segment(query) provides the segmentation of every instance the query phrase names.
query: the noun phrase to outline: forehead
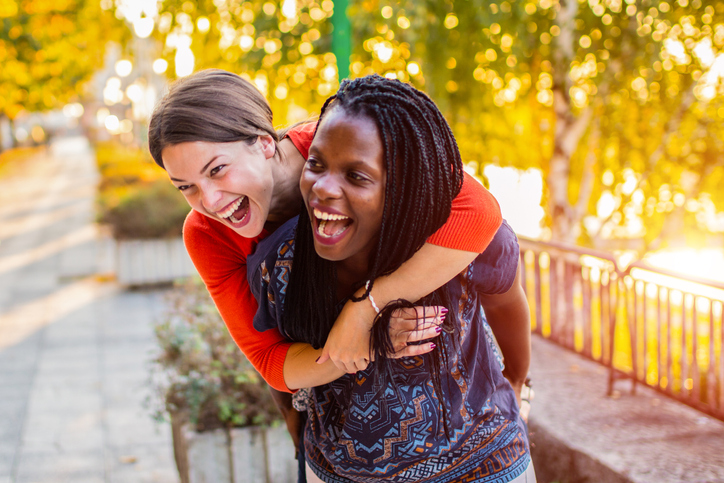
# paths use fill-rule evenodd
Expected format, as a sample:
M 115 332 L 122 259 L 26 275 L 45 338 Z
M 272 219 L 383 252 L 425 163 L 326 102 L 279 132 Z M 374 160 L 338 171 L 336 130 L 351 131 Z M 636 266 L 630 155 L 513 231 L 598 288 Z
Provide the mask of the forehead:
M 334 149 L 337 155 L 345 153 L 352 154 L 357 153 L 365 156 L 382 156 L 383 146 L 377 125 L 373 119 L 363 114 L 351 114 L 340 108 L 334 108 L 323 117 L 319 125 L 311 147 L 321 150 Z

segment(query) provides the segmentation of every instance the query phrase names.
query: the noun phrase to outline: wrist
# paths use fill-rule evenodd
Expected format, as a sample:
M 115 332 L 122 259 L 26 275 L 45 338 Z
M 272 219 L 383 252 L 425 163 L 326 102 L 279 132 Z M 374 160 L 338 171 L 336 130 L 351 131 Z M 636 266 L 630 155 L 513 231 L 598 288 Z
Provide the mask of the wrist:
M 365 285 L 365 290 L 368 291 L 367 296 L 367 298 L 369 301 L 376 314 L 379 315 L 380 311 L 380 309 L 376 303 L 373 295 L 371 290 L 369 290 L 370 281 L 368 280 Z
M 366 298 L 357 302 L 348 301 L 343 310 L 343 312 L 338 319 L 353 320 L 358 326 L 362 326 L 370 330 L 378 313 L 368 298 Z M 363 296 L 365 292 L 365 288 L 363 287 L 353 294 L 358 298 Z M 375 297 L 374 299 L 377 306 L 380 307 L 378 299 Z M 352 312 L 352 314 L 343 314 L 348 310 Z
M 527 373 L 525 374 L 512 374 L 511 372 L 504 370 L 503 374 L 510 383 L 512 385 L 515 387 L 521 387 L 525 384 L 528 377 Z

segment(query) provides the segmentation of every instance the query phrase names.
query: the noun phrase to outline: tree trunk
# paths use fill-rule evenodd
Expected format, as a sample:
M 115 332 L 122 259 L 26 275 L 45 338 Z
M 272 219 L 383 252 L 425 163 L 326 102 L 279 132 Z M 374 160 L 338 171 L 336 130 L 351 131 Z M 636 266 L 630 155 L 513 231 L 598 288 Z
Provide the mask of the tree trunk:
M 592 114 L 591 108 L 586 108 L 577 117 L 573 114 L 569 90 L 571 86 L 568 72 L 575 53 L 575 21 L 578 11 L 578 2 L 574 0 L 561 1 L 555 21 L 560 30 L 554 52 L 554 84 L 553 91 L 556 120 L 554 139 L 554 151 L 550 160 L 547 180 L 549 214 L 552 220 L 551 233 L 554 240 L 566 242 L 575 242 L 580 232 L 580 216 L 576 216 L 576 211 L 569 201 L 568 191 L 571 159 L 588 127 Z
M 552 219 L 552 240 L 574 243 L 580 234 L 580 222 L 582 217 L 572 205 L 569 200 L 570 167 L 571 159 L 588 127 L 592 116 L 592 111 L 589 107 L 576 118 L 572 113 L 568 97 L 556 89 L 554 93 L 554 104 L 556 116 L 556 123 L 554 143 L 554 151 L 550 161 L 547 182 L 549 194 L 549 212 Z

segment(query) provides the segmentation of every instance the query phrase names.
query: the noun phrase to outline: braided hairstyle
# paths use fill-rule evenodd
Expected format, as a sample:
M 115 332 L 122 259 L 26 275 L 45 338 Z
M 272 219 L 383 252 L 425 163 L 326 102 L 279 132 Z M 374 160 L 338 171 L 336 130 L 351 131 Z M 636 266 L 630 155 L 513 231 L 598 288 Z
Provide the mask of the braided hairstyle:
M 362 297 L 351 297 L 355 301 L 362 301 L 368 297 L 376 278 L 391 273 L 422 247 L 428 237 L 444 224 L 450 213 L 453 200 L 460 191 L 463 180 L 462 160 L 451 129 L 434 102 L 424 93 L 407 84 L 375 75 L 343 81 L 337 93 L 325 102 L 320 115 L 320 125 L 326 113 L 341 108 L 348 116 L 364 116 L 376 123 L 383 147 L 383 160 L 387 175 L 383 213 L 378 242 L 370 257 L 367 278 L 370 282 Z M 337 316 L 335 264 L 318 256 L 314 248 L 312 226 L 307 210 L 302 208 L 297 228 L 294 258 L 282 321 L 282 329 L 291 340 L 306 342 L 318 348 L 323 346 Z M 388 330 L 391 313 L 397 308 L 412 306 L 411 302 L 400 300 L 387 305 L 376 318 L 371 335 L 371 350 L 374 354 L 376 373 L 391 375 L 391 363 L 387 356 L 393 351 Z M 456 337 L 458 324 L 447 291 L 444 287 L 417 303 L 446 306 L 449 312 L 444 327 L 446 336 Z M 443 344 L 437 344 L 436 350 L 426 356 L 432 365 L 431 374 L 436 391 L 440 389 L 439 379 L 440 365 L 447 366 L 447 354 Z M 362 280 L 355 289 L 363 286 L 367 280 Z M 444 420 L 447 434 L 446 416 Z

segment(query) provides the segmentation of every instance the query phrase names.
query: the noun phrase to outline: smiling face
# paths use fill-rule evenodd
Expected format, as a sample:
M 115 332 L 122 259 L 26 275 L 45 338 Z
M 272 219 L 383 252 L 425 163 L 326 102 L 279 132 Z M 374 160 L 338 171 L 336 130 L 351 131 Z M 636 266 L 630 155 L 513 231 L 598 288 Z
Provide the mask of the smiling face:
M 227 143 L 187 142 L 165 147 L 162 152 L 163 163 L 172 182 L 182 193 L 192 208 L 204 215 L 219 221 L 233 229 L 238 234 L 248 238 L 253 238 L 261 233 L 270 211 L 274 183 L 271 162 L 275 152 L 275 144 L 271 136 L 259 136 L 253 144 L 243 141 Z
M 351 116 L 338 107 L 325 115 L 319 126 L 309 152 L 309 157 L 301 176 L 300 187 L 312 224 L 315 249 L 322 258 L 334 261 L 344 262 L 341 268 L 366 273 L 370 255 L 377 242 L 384 209 L 386 174 L 383 161 L 383 146 L 375 123 L 363 115 Z

